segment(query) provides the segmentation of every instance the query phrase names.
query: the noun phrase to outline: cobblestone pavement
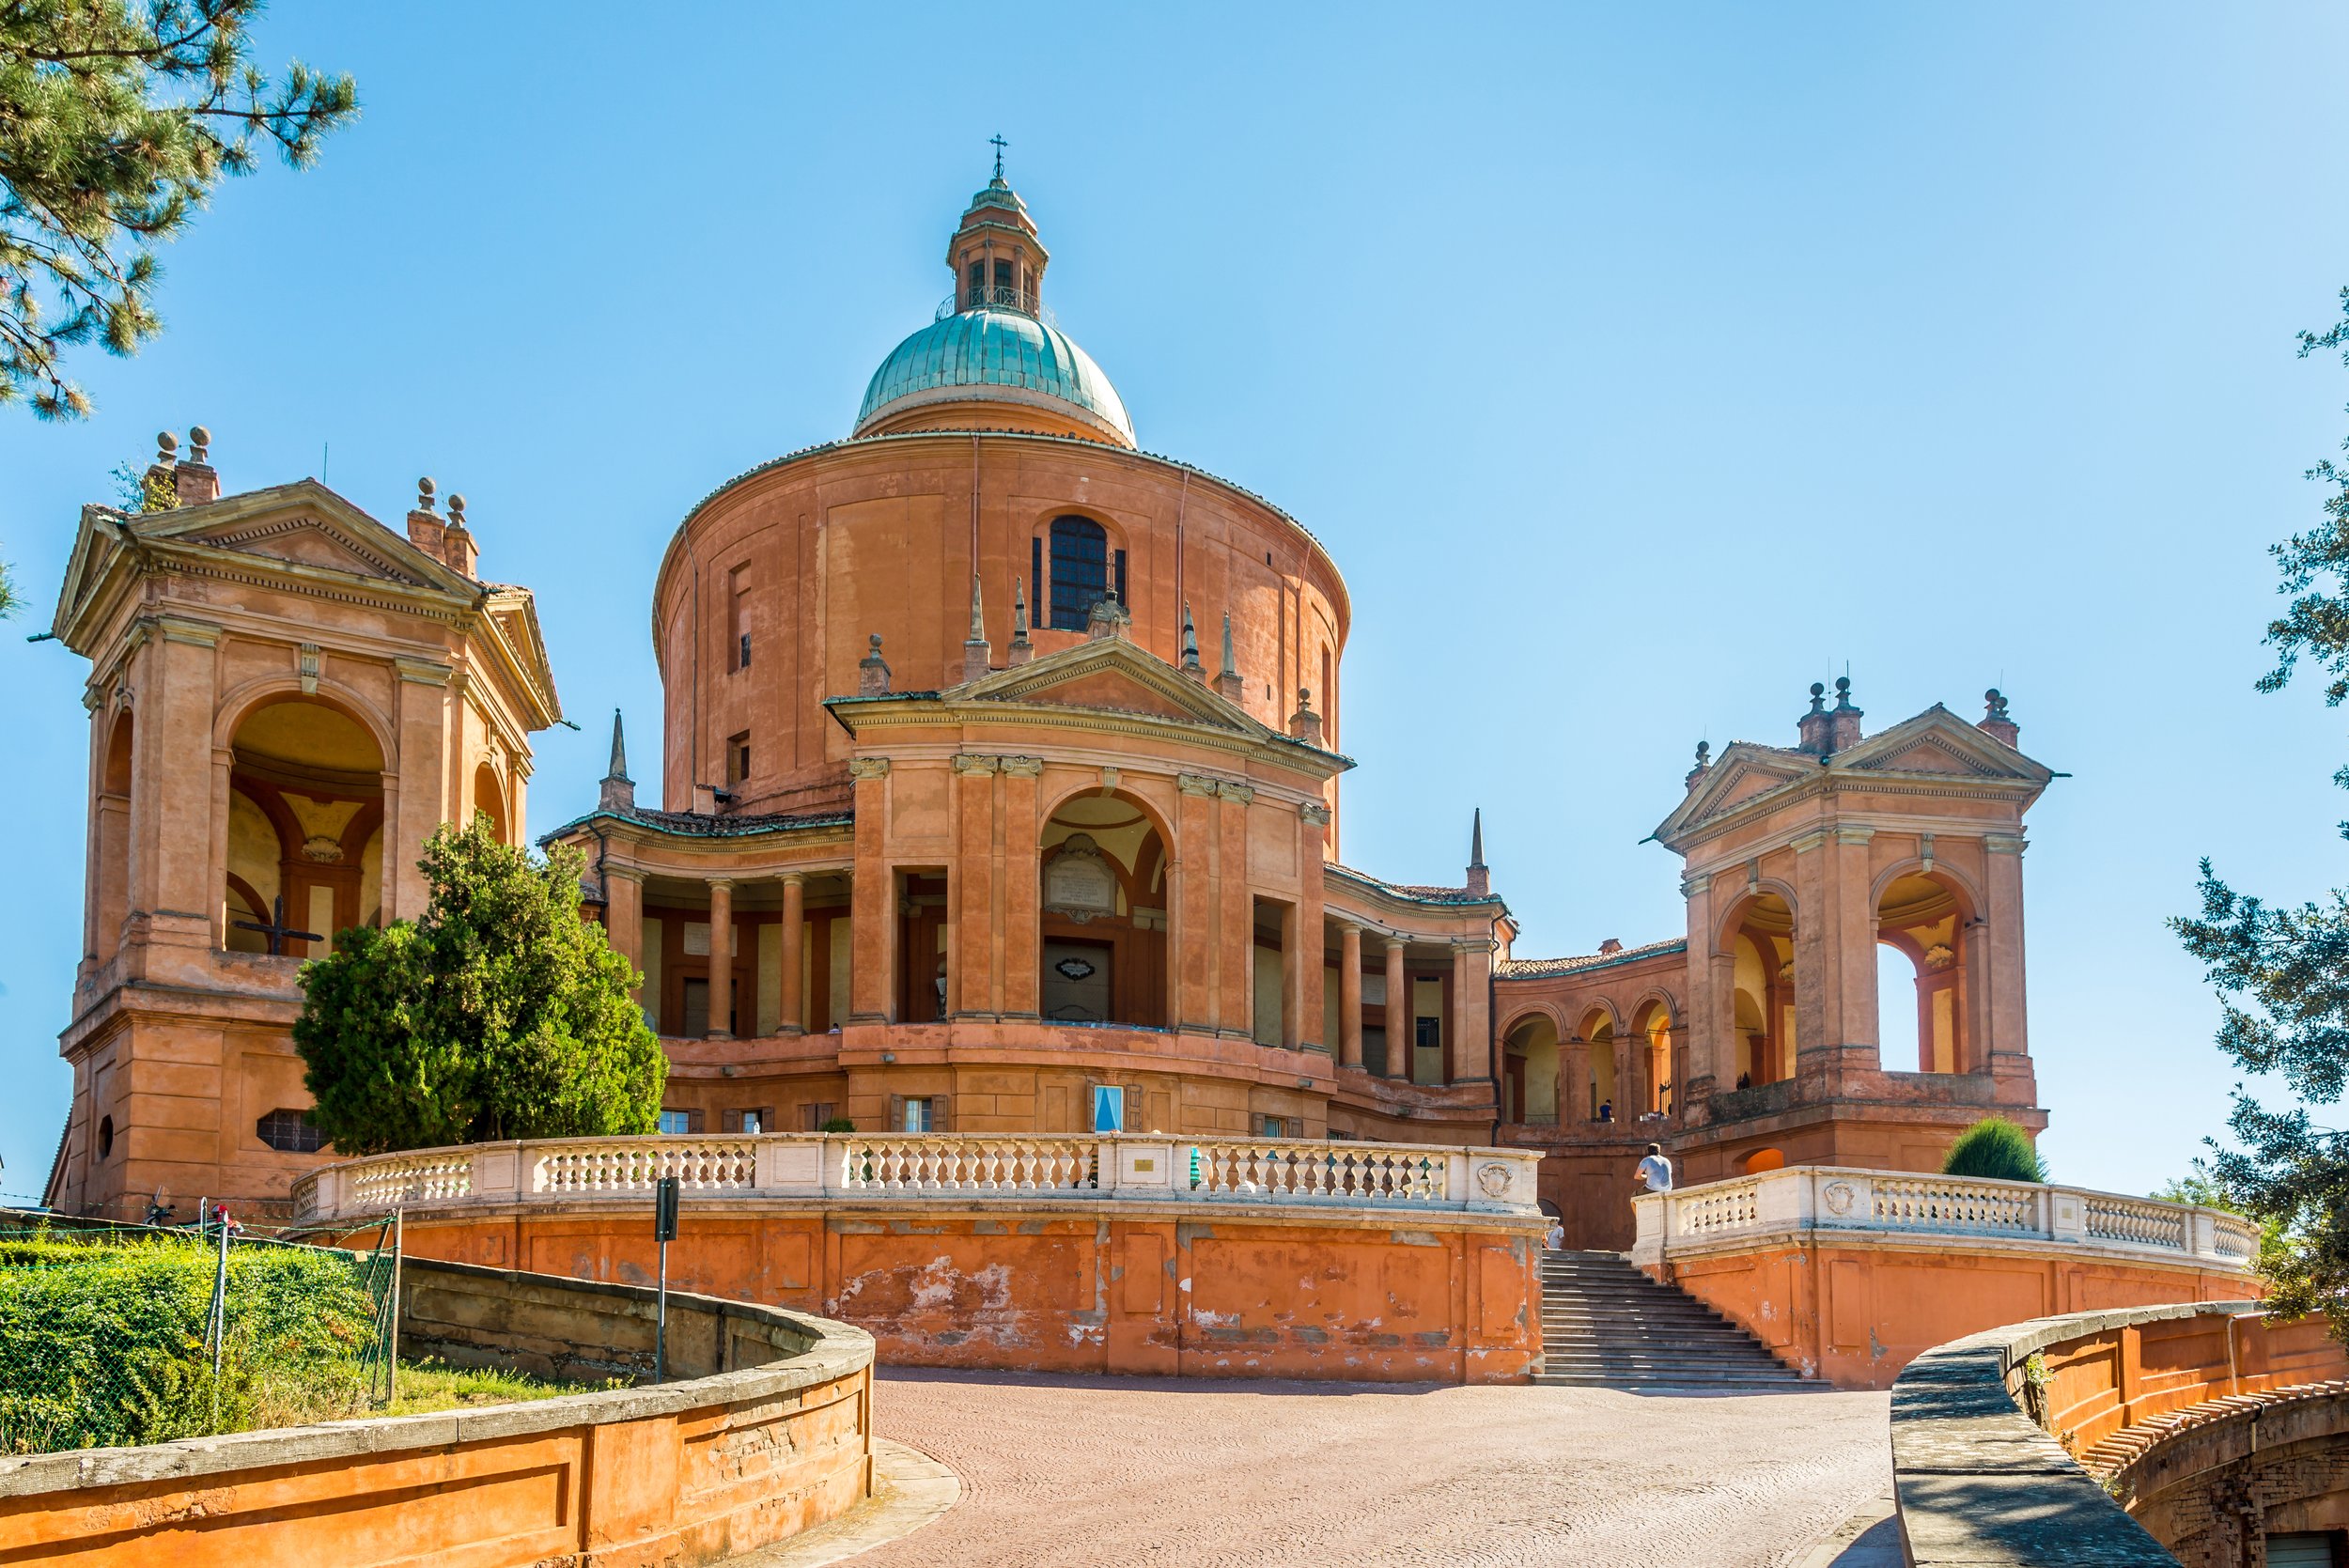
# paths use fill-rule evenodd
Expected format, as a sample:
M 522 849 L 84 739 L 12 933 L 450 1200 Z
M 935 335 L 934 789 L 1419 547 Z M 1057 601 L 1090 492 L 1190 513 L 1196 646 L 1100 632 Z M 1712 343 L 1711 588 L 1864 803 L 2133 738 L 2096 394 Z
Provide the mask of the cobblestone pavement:
M 874 1391 L 877 1430 L 949 1464 L 964 1483 L 958 1505 L 921 1532 L 857 1558 L 858 1568 L 1278 1564 L 1569 1564 L 1585 1568 L 1781 1568 L 1889 1484 L 1888 1397 L 1878 1392 L 1679 1397 L 1567 1388 L 1470 1388 L 1062 1377 L 883 1370 Z

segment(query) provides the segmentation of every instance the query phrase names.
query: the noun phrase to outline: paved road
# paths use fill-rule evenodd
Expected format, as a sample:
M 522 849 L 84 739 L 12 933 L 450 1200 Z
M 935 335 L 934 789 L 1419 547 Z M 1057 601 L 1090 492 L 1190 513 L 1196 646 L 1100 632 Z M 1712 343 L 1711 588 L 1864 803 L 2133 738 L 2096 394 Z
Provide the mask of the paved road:
M 933 1526 L 856 1559 L 858 1568 L 1150 1565 L 1568 1564 L 1585 1568 L 1781 1568 L 1889 1483 L 1886 1394 L 1667 1397 L 1565 1388 L 1467 1388 L 1055 1377 L 883 1370 L 875 1390 L 877 1430 L 945 1461 L 962 1479 L 961 1501 Z

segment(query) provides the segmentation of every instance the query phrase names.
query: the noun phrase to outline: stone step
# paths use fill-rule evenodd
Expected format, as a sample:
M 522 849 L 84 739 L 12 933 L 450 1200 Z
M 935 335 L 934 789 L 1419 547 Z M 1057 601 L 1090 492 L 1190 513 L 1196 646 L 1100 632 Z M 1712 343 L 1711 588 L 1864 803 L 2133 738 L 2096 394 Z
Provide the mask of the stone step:
M 1682 1388 L 1719 1392 L 1789 1391 L 1820 1387 L 1777 1360 L 1753 1336 L 1701 1301 L 1636 1269 L 1620 1253 L 1546 1253 L 1542 1260 L 1543 1357 L 1532 1381 L 1546 1385 L 1652 1389 Z

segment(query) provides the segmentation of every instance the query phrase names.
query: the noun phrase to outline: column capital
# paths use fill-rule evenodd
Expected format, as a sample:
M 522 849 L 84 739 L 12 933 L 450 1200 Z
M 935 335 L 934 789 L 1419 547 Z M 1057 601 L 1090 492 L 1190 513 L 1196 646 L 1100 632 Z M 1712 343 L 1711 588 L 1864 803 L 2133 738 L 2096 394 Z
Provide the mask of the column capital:
M 1044 765 L 1042 758 L 1020 756 L 1003 756 L 997 759 L 1002 773 L 1008 777 L 1039 778 Z
M 1708 892 L 1713 875 L 1707 872 L 1684 876 L 1680 883 L 1680 891 L 1684 899 L 1692 898 Z
M 1835 841 L 1840 845 L 1863 846 L 1871 842 L 1876 831 L 1873 828 L 1855 826 L 1839 826 L 1834 831 Z
M 787 887 L 797 886 L 803 887 L 808 877 L 808 873 L 799 870 L 791 870 L 781 873 L 776 879 L 781 885 Z
M 1327 827 L 1330 821 L 1332 815 L 1326 804 L 1315 802 L 1303 802 L 1299 805 L 1299 815 L 1304 822 L 1316 826 Z
M 1255 793 L 1252 787 L 1245 784 L 1220 780 L 1217 785 L 1217 792 L 1221 799 L 1243 804 L 1252 802 Z
M 883 757 L 859 757 L 849 759 L 848 768 L 852 781 L 863 782 L 886 778 L 891 768 L 890 759 Z
M 2027 848 L 2027 839 L 2021 834 L 1985 834 L 1982 839 L 1985 851 L 1992 854 L 2010 854 L 2020 856 Z
M 703 877 L 704 885 L 713 893 L 721 891 L 731 893 L 738 885 L 739 878 L 732 877 Z
M 1186 773 L 1179 773 L 1174 777 L 1178 792 L 1184 795 L 1203 797 L 1212 797 L 1218 794 L 1221 782 L 1210 776 Z
M 222 634 L 222 629 L 217 625 L 172 615 L 154 616 L 154 626 L 163 641 L 208 647 L 216 645 Z
M 1808 831 L 1794 838 L 1790 843 L 1790 847 L 1797 854 L 1807 853 L 1827 844 L 1834 834 L 1828 829 L 1819 829 Z
M 606 864 L 602 873 L 605 880 L 616 879 L 640 885 L 646 880 L 646 873 L 638 867 Z
M 402 682 L 435 687 L 449 686 L 455 673 L 451 667 L 435 661 L 404 658 L 397 658 L 394 662 L 397 679 Z
M 991 755 L 957 753 L 951 760 L 952 770 L 957 775 L 975 775 L 991 776 L 997 772 L 1001 758 Z
M 1491 939 L 1455 939 L 1449 943 L 1455 953 L 1461 955 L 1480 954 L 1490 954 L 1498 951 L 1499 943 Z
M 1405 952 L 1408 944 L 1408 939 L 1399 934 L 1389 933 L 1384 935 L 1383 941 L 1384 950 L 1390 955 L 1400 955 Z

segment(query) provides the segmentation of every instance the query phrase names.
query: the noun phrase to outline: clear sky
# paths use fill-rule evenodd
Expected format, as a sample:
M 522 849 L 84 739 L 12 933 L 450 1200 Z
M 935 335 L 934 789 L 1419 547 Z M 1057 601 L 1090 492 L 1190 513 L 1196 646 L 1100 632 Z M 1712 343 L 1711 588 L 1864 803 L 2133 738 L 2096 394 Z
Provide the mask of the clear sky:
M 1473 805 L 1529 957 L 1679 934 L 1675 859 L 1641 839 L 1673 806 L 1697 739 L 1791 742 L 1808 683 L 1849 670 L 1872 727 L 2003 686 L 2030 753 L 2065 772 L 2033 813 L 2028 862 L 2031 1039 L 2059 1178 L 2138 1191 L 2179 1172 L 2223 1118 L 2231 1071 L 2209 1044 L 2216 1006 L 2161 921 L 2193 907 L 2196 857 L 2271 896 L 2306 897 L 2343 880 L 2345 724 L 2311 690 L 2256 696 L 2274 576 L 2263 547 L 2319 515 L 2303 472 L 2348 430 L 2349 371 L 2292 352 L 2349 281 L 2349 210 L 2337 198 L 2349 105 L 2333 85 L 2349 22 L 2340 7 L 2154 5 L 1082 8 L 330 6 L 280 2 L 261 49 L 357 74 L 366 114 L 309 171 L 235 181 L 165 258 L 164 336 L 132 363 L 83 358 L 97 417 L 64 428 L 0 411 L 0 544 L 34 603 L 0 640 L 11 898 L 0 901 L 0 1191 L 39 1192 L 70 1087 L 55 1050 L 79 947 L 86 733 L 78 658 L 20 638 L 45 626 L 79 508 L 163 428 L 207 423 L 230 489 L 313 474 L 395 523 L 424 473 L 468 496 L 487 575 L 537 588 L 566 707 L 586 729 L 540 737 L 532 828 L 541 831 L 591 803 L 612 706 L 630 712 L 639 778 L 658 778 L 648 588 L 662 545 L 692 502 L 752 464 L 846 432 L 870 370 L 948 291 L 942 245 L 999 133 L 1052 256 L 1051 303 L 1123 392 L 1143 442 L 1269 496 L 1325 539 L 1350 582 L 1356 618 L 1346 661 L 1347 861 L 1397 881 L 1457 880 Z

